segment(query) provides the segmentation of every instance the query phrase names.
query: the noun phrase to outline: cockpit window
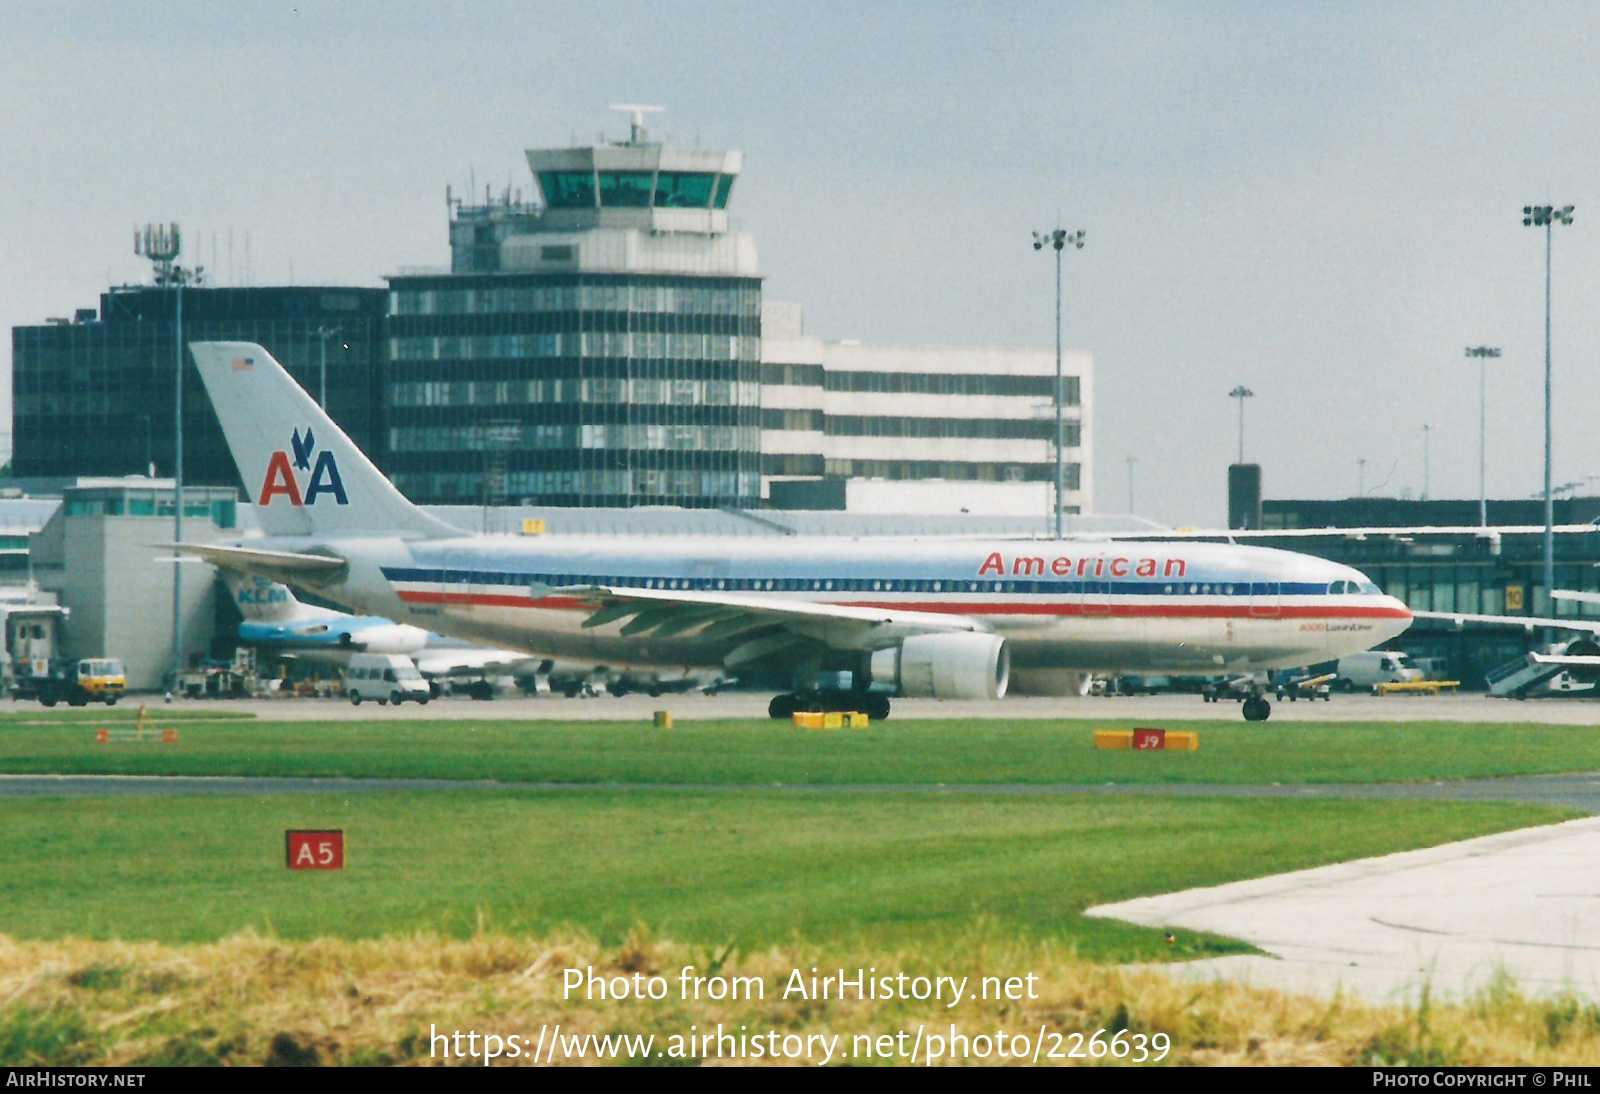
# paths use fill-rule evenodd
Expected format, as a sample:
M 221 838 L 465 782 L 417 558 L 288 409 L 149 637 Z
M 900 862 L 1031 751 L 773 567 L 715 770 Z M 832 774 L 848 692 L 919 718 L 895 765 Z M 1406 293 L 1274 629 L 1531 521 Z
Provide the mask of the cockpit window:
M 1365 581 L 1335 580 L 1329 583 L 1328 590 L 1329 595 L 1355 595 L 1359 594 L 1376 595 L 1382 592 L 1374 583 Z

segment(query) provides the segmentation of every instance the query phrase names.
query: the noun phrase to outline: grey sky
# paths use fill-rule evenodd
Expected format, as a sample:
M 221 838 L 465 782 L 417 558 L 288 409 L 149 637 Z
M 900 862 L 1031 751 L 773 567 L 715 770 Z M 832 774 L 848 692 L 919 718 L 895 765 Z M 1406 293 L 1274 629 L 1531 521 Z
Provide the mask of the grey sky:
M 178 220 L 208 266 L 212 233 L 233 234 L 236 272 L 249 231 L 254 284 L 327 282 L 373 284 L 403 266 L 446 264 L 445 183 L 530 187 L 522 149 L 624 132 L 607 103 L 638 100 L 668 107 L 658 131 L 679 142 L 744 149 L 747 165 L 730 210 L 758 239 L 768 298 L 803 301 L 809 334 L 888 342 L 1049 346 L 1053 340 L 1051 263 L 1028 246 L 1031 228 L 1086 227 L 1089 247 L 1066 258 L 1066 340 L 1097 358 L 1097 508 L 1126 508 L 1126 455 L 1137 455 L 1137 509 L 1173 524 L 1219 524 L 1235 437 L 1234 384 L 1248 383 L 1246 456 L 1262 461 L 1269 497 L 1354 494 L 1361 456 L 1369 488 L 1421 490 L 1423 422 L 1433 423 L 1432 495 L 1477 495 L 1477 374 L 1463 347 L 1499 344 L 1490 411 L 1491 496 L 1528 496 L 1540 489 L 1543 236 L 1520 225 L 1520 206 L 1541 199 L 1578 206 L 1576 223 L 1555 236 L 1556 483 L 1600 475 L 1599 322 L 1590 304 L 1600 273 L 1600 7 L 1592 4 L 365 4 L 240 4 L 6 4 L 0 9 L 0 321 L 7 329 L 94 304 L 105 284 L 145 278 L 129 238 L 136 222 Z

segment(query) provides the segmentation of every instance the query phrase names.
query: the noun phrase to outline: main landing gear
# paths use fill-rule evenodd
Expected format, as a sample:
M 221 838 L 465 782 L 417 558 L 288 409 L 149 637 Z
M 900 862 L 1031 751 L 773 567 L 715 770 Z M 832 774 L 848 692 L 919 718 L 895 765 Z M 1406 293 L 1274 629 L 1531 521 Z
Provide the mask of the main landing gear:
M 857 711 L 866 714 L 872 721 L 881 721 L 890 717 L 891 707 L 889 697 L 880 694 L 858 695 L 841 693 L 779 694 L 769 703 L 769 717 L 776 720 L 789 720 L 797 712 L 832 712 Z
M 1242 700 L 1242 713 L 1245 721 L 1260 722 L 1270 719 L 1272 707 L 1264 693 L 1262 681 L 1248 676 L 1243 676 L 1232 679 L 1208 684 L 1201 693 L 1205 702 L 1218 702 L 1225 699 Z
M 1249 695 L 1243 700 L 1242 711 L 1245 720 L 1255 722 L 1267 721 L 1271 714 L 1271 703 L 1262 695 Z

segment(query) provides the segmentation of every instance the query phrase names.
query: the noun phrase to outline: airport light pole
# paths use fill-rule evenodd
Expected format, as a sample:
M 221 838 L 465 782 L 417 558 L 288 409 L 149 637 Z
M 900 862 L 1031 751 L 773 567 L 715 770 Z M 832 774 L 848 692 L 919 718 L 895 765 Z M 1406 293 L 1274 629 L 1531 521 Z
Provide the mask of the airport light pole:
M 319 405 L 326 412 L 327 349 L 327 342 L 330 337 L 338 336 L 341 332 L 338 328 L 331 328 L 324 326 L 320 326 L 314 333 L 320 343 Z M 344 345 L 344 349 L 348 349 L 348 345 Z
M 1239 401 L 1238 422 L 1238 464 L 1244 464 L 1244 400 L 1254 396 L 1254 392 L 1241 383 L 1229 392 L 1229 396 Z
M 142 232 L 136 229 L 134 239 L 135 253 L 149 259 L 154 265 L 156 286 L 174 289 L 174 457 L 173 466 L 174 488 L 174 536 L 177 543 L 183 542 L 184 493 L 183 388 L 185 350 L 183 317 L 184 287 L 187 282 L 201 283 L 204 268 L 186 269 L 175 264 L 181 250 L 181 233 L 176 223 L 167 226 L 146 225 Z M 173 687 L 183 667 L 182 563 L 175 560 L 173 570 Z
M 1552 383 L 1551 354 L 1551 255 L 1553 227 L 1556 222 L 1571 225 L 1574 206 L 1557 207 L 1546 205 L 1523 207 L 1523 226 L 1544 227 L 1546 232 L 1544 419 L 1545 435 L 1544 458 L 1544 495 L 1545 525 L 1543 543 L 1543 577 L 1547 599 L 1554 588 L 1553 559 L 1553 502 L 1551 490 L 1552 472 Z
M 184 488 L 183 467 L 183 367 L 184 354 L 182 309 L 183 301 L 182 279 L 174 281 L 175 303 L 175 378 L 174 385 L 175 419 L 174 492 L 174 543 L 183 543 Z M 173 564 L 174 576 L 173 632 L 174 648 L 173 689 L 177 691 L 179 675 L 183 671 L 182 562 L 176 559 Z
M 1055 252 L 1056 307 L 1054 408 L 1055 418 L 1055 475 L 1054 532 L 1057 540 L 1063 537 L 1063 506 L 1064 486 L 1063 453 L 1064 444 L 1062 350 L 1062 251 L 1069 244 L 1080 250 L 1084 247 L 1085 230 L 1070 233 L 1058 228 L 1048 233 L 1033 232 L 1033 248 L 1040 252 L 1048 243 Z
M 1501 357 L 1501 351 L 1498 347 L 1478 346 L 1466 348 L 1465 355 L 1469 358 L 1478 358 L 1480 368 L 1480 527 L 1487 527 L 1486 494 L 1486 359 Z
M 1429 497 L 1430 475 L 1430 439 L 1432 427 L 1430 423 L 1424 423 L 1422 427 L 1424 455 L 1424 476 L 1420 501 L 1427 501 Z
M 1359 457 L 1357 461 L 1358 467 L 1358 490 L 1357 497 L 1361 497 L 1365 496 L 1364 479 L 1365 467 L 1368 461 L 1366 457 Z
M 1135 512 L 1134 489 L 1134 466 L 1138 461 L 1137 457 L 1130 455 L 1125 458 L 1128 477 L 1128 511 L 1131 516 Z

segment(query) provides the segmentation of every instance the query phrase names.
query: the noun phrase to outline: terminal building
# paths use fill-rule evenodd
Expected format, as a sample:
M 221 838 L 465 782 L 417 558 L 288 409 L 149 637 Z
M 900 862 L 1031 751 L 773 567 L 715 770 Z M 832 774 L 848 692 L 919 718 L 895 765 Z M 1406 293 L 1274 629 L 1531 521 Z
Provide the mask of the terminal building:
M 159 690 L 174 664 L 174 564 L 156 545 L 173 542 L 175 490 L 171 479 L 83 479 L 64 489 L 58 506 L 28 539 L 28 604 L 57 604 L 63 609 L 53 654 L 67 658 L 116 657 L 124 661 L 130 690 Z M 207 653 L 217 629 L 218 604 L 211 566 L 187 564 L 182 589 L 183 662 L 200 661 Z M 234 488 L 184 488 L 185 542 L 207 543 L 238 532 L 238 496 Z
M 877 345 L 804 337 L 800 304 L 770 303 L 763 308 L 762 379 L 764 493 L 773 509 L 1036 516 L 1044 522 L 1054 510 L 1055 448 L 1055 356 L 1047 350 Z M 1077 515 L 1090 511 L 1089 412 L 1092 372 L 1088 353 L 1064 354 L 1062 388 L 1063 512 Z
M 883 513 L 1034 515 L 1043 529 L 1055 504 L 1055 355 L 1039 350 L 874 345 L 804 336 L 799 305 L 764 306 L 754 237 L 730 224 L 729 209 L 744 164 L 740 152 L 676 148 L 651 140 L 639 113 L 622 143 L 527 151 L 534 201 L 511 190 L 449 202 L 450 267 L 390 275 L 387 288 L 177 288 L 168 283 L 115 288 L 71 317 L 13 329 L 14 476 L 38 484 L 81 476 L 172 475 L 175 306 L 182 292 L 185 338 L 258 341 L 280 360 L 410 498 L 428 505 L 595 507 L 668 506 L 703 509 L 815 508 Z M 1062 509 L 1071 515 L 1091 511 L 1091 361 L 1076 351 L 1065 358 Z M 189 484 L 241 486 L 198 377 L 190 372 L 184 388 L 184 478 Z
M 1551 597 L 1543 579 L 1543 499 L 1488 500 L 1486 524 L 1480 524 L 1478 500 L 1381 498 L 1315 499 L 1261 499 L 1230 496 L 1231 523 L 1237 528 L 1254 530 L 1247 542 L 1310 554 L 1353 566 L 1414 610 L 1508 617 L 1596 618 L 1597 606 Z M 1456 625 L 1448 621 L 1420 620 L 1388 645 L 1433 662 L 1440 672 L 1471 690 L 1484 688 L 1489 673 L 1539 646 L 1574 636 L 1517 623 Z M 1600 592 L 1600 497 L 1571 497 L 1554 499 L 1553 572 L 1555 589 Z M 1255 469 L 1252 487 L 1259 491 L 1259 469 Z
M 83 476 L 170 475 L 174 474 L 174 348 L 177 295 L 182 291 L 185 340 L 247 340 L 263 344 L 381 465 L 383 323 L 386 294 L 380 289 L 317 287 L 228 288 L 137 286 L 115 288 L 101 295 L 99 306 L 39 325 L 12 328 L 13 478 L 69 481 Z M 184 481 L 221 486 L 241 484 L 198 374 L 188 369 L 184 389 Z

